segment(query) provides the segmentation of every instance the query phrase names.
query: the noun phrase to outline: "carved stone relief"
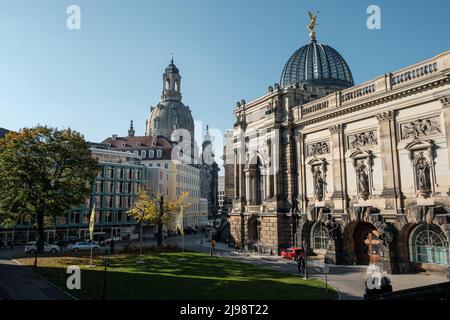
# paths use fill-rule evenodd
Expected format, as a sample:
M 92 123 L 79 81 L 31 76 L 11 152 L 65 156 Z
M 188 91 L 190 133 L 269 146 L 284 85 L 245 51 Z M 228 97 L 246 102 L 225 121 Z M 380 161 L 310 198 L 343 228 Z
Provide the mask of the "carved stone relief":
M 368 132 L 363 132 L 355 134 L 349 135 L 348 138 L 348 149 L 352 149 L 369 146 L 377 145 L 378 141 L 376 131 L 366 131 Z
M 328 154 L 330 153 L 330 147 L 329 142 L 320 142 L 312 144 L 311 144 L 307 146 L 307 155 L 308 157 L 312 156 Z
M 401 138 L 402 140 L 406 139 L 415 138 L 415 137 L 419 138 L 435 134 L 441 133 L 441 127 L 439 117 L 432 117 L 434 118 L 423 119 L 419 119 L 413 122 L 405 123 L 400 125 Z

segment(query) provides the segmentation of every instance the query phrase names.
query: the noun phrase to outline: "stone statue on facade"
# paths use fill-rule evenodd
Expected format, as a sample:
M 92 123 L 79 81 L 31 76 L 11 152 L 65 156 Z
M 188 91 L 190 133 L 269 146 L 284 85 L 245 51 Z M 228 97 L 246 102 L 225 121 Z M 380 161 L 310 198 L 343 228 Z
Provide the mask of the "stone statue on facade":
M 316 197 L 320 200 L 323 198 L 324 194 L 324 181 L 322 177 L 322 172 L 321 172 L 319 167 L 316 167 L 314 171 L 314 181 L 315 193 Z
M 416 167 L 417 173 L 418 189 L 421 191 L 429 191 L 431 187 L 430 174 L 430 168 L 428 164 L 425 160 L 425 159 L 422 158 L 418 160 Z
M 358 183 L 359 193 L 364 196 L 367 196 L 369 193 L 369 183 L 368 176 L 365 170 L 364 171 L 365 166 L 363 161 L 361 161 L 358 166 L 356 170 Z

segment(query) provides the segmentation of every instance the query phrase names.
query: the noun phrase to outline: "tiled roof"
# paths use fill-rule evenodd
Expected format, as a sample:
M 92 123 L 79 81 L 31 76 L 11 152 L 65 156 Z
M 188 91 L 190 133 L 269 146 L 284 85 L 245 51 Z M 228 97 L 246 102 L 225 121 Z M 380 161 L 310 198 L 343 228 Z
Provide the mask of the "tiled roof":
M 9 131 L 9 130 L 2 128 L 0 128 L 0 138 L 3 138 Z
M 162 158 L 153 158 L 156 159 L 161 159 L 165 160 L 167 159 L 171 159 L 171 155 L 175 142 L 174 142 L 167 138 L 162 136 L 134 136 L 130 137 L 110 137 L 101 142 L 103 145 L 107 145 L 111 150 L 130 151 L 151 150 L 163 150 Z

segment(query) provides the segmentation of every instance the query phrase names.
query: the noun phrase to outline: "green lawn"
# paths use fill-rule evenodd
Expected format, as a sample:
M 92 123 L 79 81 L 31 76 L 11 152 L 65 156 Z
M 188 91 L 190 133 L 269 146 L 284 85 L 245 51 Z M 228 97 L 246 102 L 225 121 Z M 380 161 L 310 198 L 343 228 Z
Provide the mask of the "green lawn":
M 107 276 L 107 299 L 257 299 L 337 299 L 337 292 L 330 287 L 326 292 L 325 283 L 317 280 L 305 280 L 293 274 L 280 272 L 220 257 L 210 257 L 206 254 L 190 252 L 163 252 L 146 254 L 144 264 L 136 264 L 137 257 L 133 255 L 116 255 L 112 257 Z M 66 290 L 66 267 L 70 265 L 79 265 L 81 269 L 81 290 L 70 290 L 71 294 L 80 299 L 101 299 L 103 284 L 103 267 L 89 268 L 85 266 L 89 263 L 89 256 L 80 257 L 40 257 L 36 272 L 57 286 Z M 30 266 L 35 262 L 33 258 L 19 259 L 22 264 Z M 101 256 L 94 259 L 97 265 L 102 264 Z M 187 258 L 180 262 L 179 258 Z

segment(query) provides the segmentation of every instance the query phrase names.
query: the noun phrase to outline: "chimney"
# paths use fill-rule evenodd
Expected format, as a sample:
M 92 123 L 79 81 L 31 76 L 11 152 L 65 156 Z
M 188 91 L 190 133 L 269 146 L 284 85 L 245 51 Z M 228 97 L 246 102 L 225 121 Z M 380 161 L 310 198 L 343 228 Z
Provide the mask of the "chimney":
M 113 134 L 112 136 L 112 140 L 116 140 L 118 136 L 116 135 L 118 134 Z

